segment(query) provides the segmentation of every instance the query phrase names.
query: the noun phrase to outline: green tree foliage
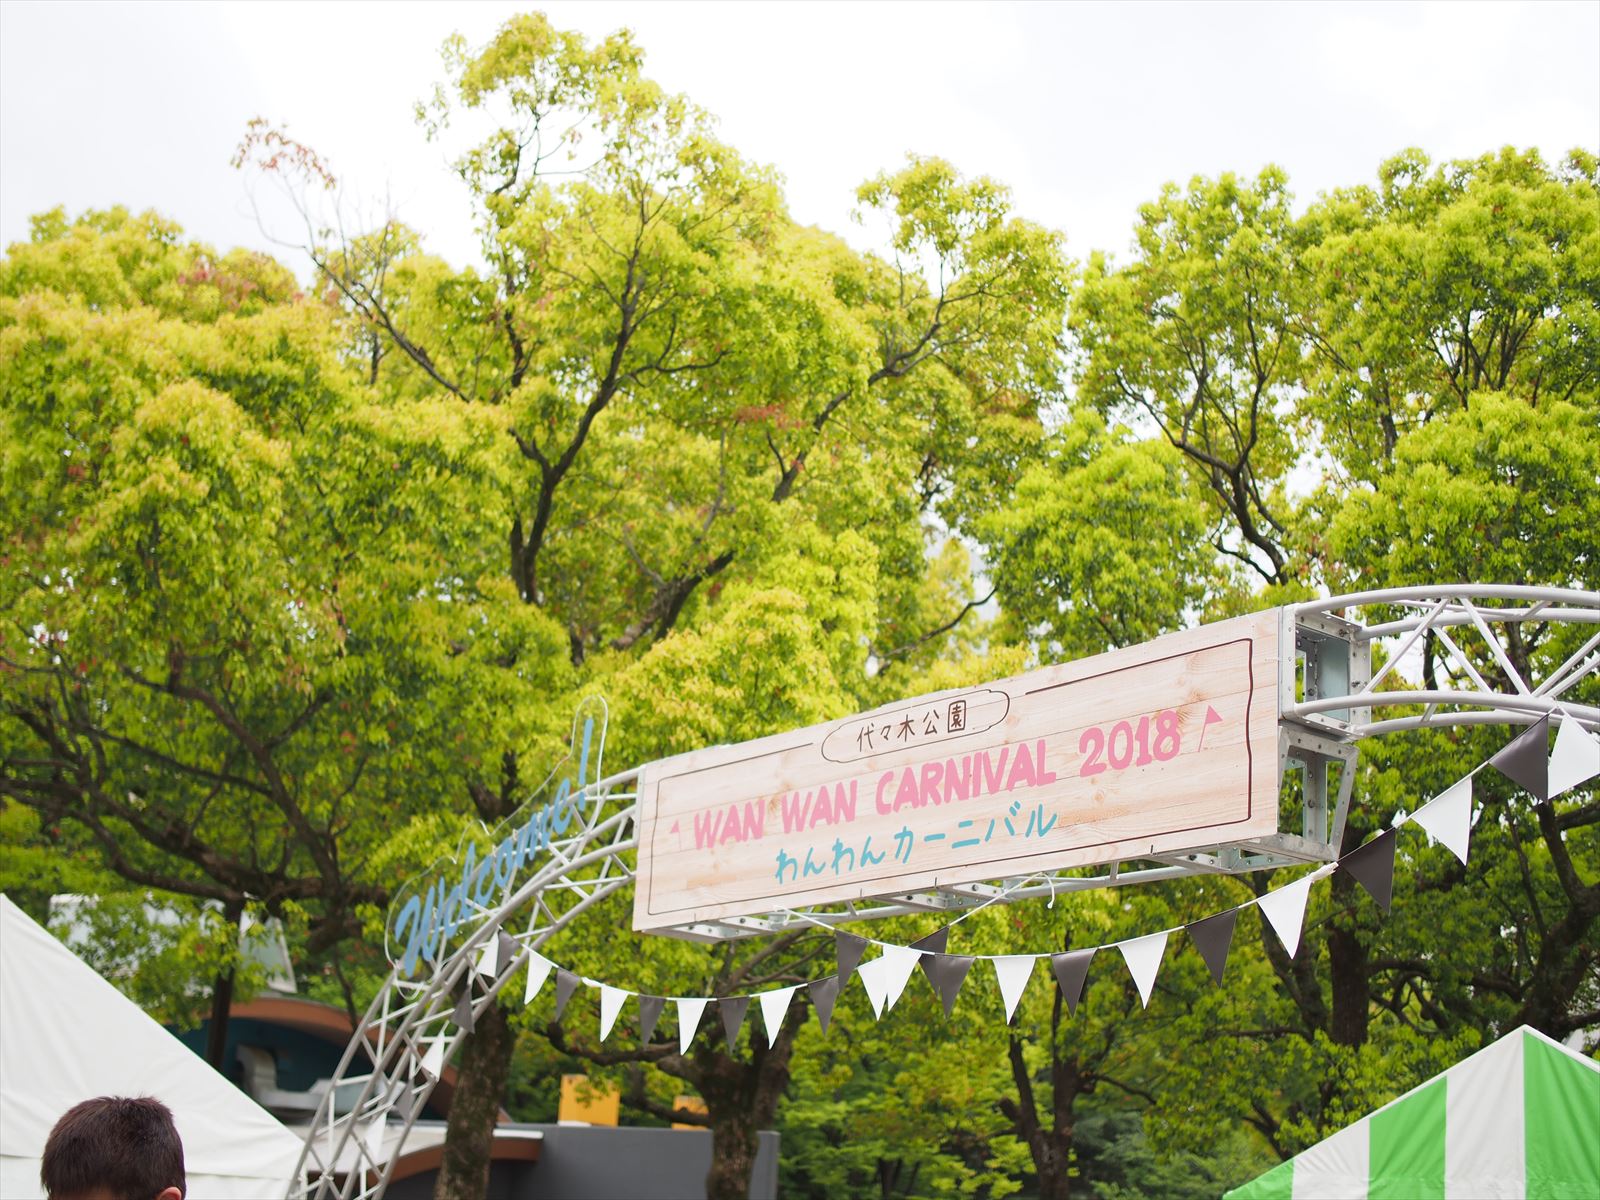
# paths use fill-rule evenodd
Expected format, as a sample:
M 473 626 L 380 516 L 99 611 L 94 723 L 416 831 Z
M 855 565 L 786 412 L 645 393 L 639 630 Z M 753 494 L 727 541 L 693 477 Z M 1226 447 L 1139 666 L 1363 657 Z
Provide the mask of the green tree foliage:
M 1600 476 L 1595 370 L 1586 333 L 1596 318 L 1593 161 L 1581 154 L 1552 171 L 1535 155 L 1512 152 L 1434 167 L 1413 151 L 1381 167 L 1379 188 L 1339 192 L 1314 204 L 1285 240 L 1298 248 L 1278 293 L 1299 366 L 1285 381 L 1277 426 L 1320 454 L 1326 485 L 1304 501 L 1281 543 L 1334 591 L 1444 580 L 1591 586 L 1596 549 L 1593 481 Z M 1311 940 L 1290 960 L 1270 932 L 1237 936 L 1233 970 L 1252 962 L 1271 986 L 1231 987 L 1200 998 L 1187 1018 L 1150 1126 L 1172 1147 L 1204 1148 L 1241 1123 L 1254 1127 L 1278 1155 L 1291 1155 L 1523 1020 L 1559 1037 L 1596 1023 L 1595 826 L 1600 820 L 1591 789 L 1540 805 L 1492 776 L 1478 776 L 1479 817 L 1471 865 L 1403 834 L 1394 912 L 1383 918 L 1350 880 L 1337 876 L 1308 919 Z M 1343 849 L 1348 850 L 1488 758 L 1505 736 L 1481 730 L 1403 736 L 1365 746 Z M 1577 650 L 1585 634 L 1568 630 L 1511 642 L 1511 668 L 1521 676 L 1547 672 Z M 1509 691 L 1516 688 L 1503 664 L 1463 634 L 1477 672 Z M 1442 648 L 1431 637 L 1422 648 L 1421 680 L 1444 687 Z M 1210 185 L 1196 185 L 1192 203 L 1202 205 Z
M 1593 579 L 1600 514 L 1600 497 L 1594 487 L 1596 462 L 1600 460 L 1600 426 L 1595 419 L 1595 406 L 1548 400 L 1536 405 L 1501 392 L 1476 394 L 1470 406 L 1436 418 L 1397 446 L 1393 470 L 1384 474 L 1374 490 L 1356 489 L 1342 504 L 1330 531 L 1329 548 L 1339 575 L 1358 588 L 1375 579 L 1483 580 L 1578 587 Z M 1415 513 L 1428 513 L 1427 524 L 1419 529 Z
M 1597 167 L 1593 155 L 1576 153 L 1554 171 L 1536 155 L 1507 149 L 1497 155 L 1436 165 L 1411 150 L 1381 165 L 1378 186 L 1339 190 L 1314 206 L 1303 221 L 1311 245 L 1303 261 L 1312 285 L 1305 314 L 1312 360 L 1303 412 L 1321 433 L 1344 478 L 1369 481 L 1391 466 L 1402 437 L 1441 414 L 1461 410 L 1483 391 L 1514 394 L 1532 403 L 1555 399 L 1593 404 L 1597 377 L 1597 304 L 1600 300 L 1600 219 L 1597 207 Z
M 971 601 L 969 580 L 929 578 L 933 520 L 959 532 L 1006 494 L 1042 433 L 1040 414 L 1061 398 L 1058 353 L 1068 276 L 1056 234 L 1012 216 L 1007 191 L 989 179 L 966 180 L 941 160 L 918 158 L 863 185 L 858 200 L 887 227 L 885 256 L 866 256 L 787 217 L 774 176 L 717 140 L 709 116 L 648 80 L 628 34 L 590 45 L 534 14 L 510 20 L 485 47 L 446 46 L 449 79 L 420 114 L 432 135 L 448 140 L 465 115 L 494 129 L 459 152 L 454 164 L 476 211 L 487 272 L 450 270 L 394 225 L 348 241 L 317 239 L 311 254 L 368 345 L 374 390 L 493 411 L 505 430 L 504 522 L 483 548 L 509 547 L 508 576 L 522 602 L 565 630 L 570 660 L 587 686 L 606 688 L 619 712 L 617 749 L 633 762 L 731 737 L 748 737 L 850 711 L 877 690 L 868 663 L 927 664 Z M 781 1095 L 789 1047 L 744 1064 L 722 1054 L 676 1065 L 699 1084 L 718 1136 L 710 1190 L 719 1196 L 742 1193 L 753 1136 L 751 1097 Z M 746 976 L 748 963 L 725 960 L 708 986 L 717 992 Z M 257 128 L 242 154 L 282 149 L 282 137 Z M 496 795 L 488 778 L 472 782 L 473 797 Z M 314 155 L 292 158 L 322 182 Z
M 1344 562 L 1376 564 L 1359 575 L 1389 584 L 1424 573 L 1434 578 L 1534 580 L 1581 586 L 1590 581 L 1600 548 L 1600 513 L 1593 484 L 1600 471 L 1600 428 L 1595 405 L 1546 400 L 1533 404 L 1498 393 L 1482 392 L 1465 408 L 1437 418 L 1398 445 L 1395 468 L 1371 491 L 1359 490 L 1346 501 L 1332 530 L 1331 546 Z M 1558 1036 L 1590 1024 L 1600 1008 L 1593 976 L 1600 954 L 1593 932 L 1600 917 L 1600 806 L 1591 790 L 1537 805 L 1491 783 L 1482 793 L 1486 811 L 1478 826 L 1495 849 L 1479 856 L 1465 875 L 1466 888 L 1484 887 L 1502 907 L 1502 913 L 1535 915 L 1508 944 L 1494 937 L 1479 952 L 1496 967 L 1474 974 L 1477 987 L 1514 1003 L 1517 1018 Z M 1505 663 L 1485 653 L 1476 654 L 1479 674 L 1511 692 L 1519 679 L 1547 675 L 1581 647 L 1584 631 L 1567 628 L 1544 638 L 1511 638 Z M 1491 755 L 1499 739 L 1467 735 L 1458 739 L 1455 762 Z M 1452 685 L 1432 645 L 1424 655 L 1423 674 L 1443 686 Z M 1575 704 L 1592 702 L 1592 680 L 1566 694 Z M 1402 510 L 1430 514 L 1425 526 L 1400 517 Z M 1458 1011 L 1470 1010 L 1472 999 L 1456 997 Z
M 55 213 L 37 222 L 33 241 L 13 248 L 0 276 L 5 564 L 3 794 L 32 808 L 44 823 L 29 841 L 87 835 L 108 867 L 131 884 L 294 918 L 314 959 L 363 928 L 363 913 L 388 895 L 392 832 L 410 816 L 437 810 L 469 762 L 520 736 L 521 694 L 565 683 L 570 673 L 561 629 L 516 606 L 491 623 L 486 614 L 510 592 L 502 572 L 482 560 L 475 495 L 496 485 L 491 448 L 503 434 L 490 415 L 424 398 L 379 403 L 353 385 L 337 314 L 302 295 L 284 270 L 254 256 L 219 257 L 160 220 L 114 211 L 67 224 Z
M 1253 569 L 1267 584 L 1287 583 L 1295 574 L 1286 545 L 1292 506 L 1281 490 L 1296 454 L 1287 421 L 1297 388 L 1303 345 L 1296 265 L 1300 235 L 1293 219 L 1286 176 L 1270 167 L 1251 183 L 1227 173 L 1215 181 L 1195 178 L 1185 193 L 1172 184 L 1140 210 L 1134 259 L 1120 268 L 1103 254 L 1093 254 L 1074 298 L 1071 322 L 1081 360 L 1079 395 L 1105 412 L 1146 419 L 1186 458 L 1216 507 L 1216 549 Z
M 1009 504 L 984 516 L 978 524 L 1001 606 L 1018 640 L 1034 639 L 1054 658 L 1072 658 L 1142 641 L 1173 629 L 1221 583 L 1206 538 L 1209 518 L 1185 480 L 1181 457 L 1163 442 L 1136 442 L 1119 431 L 1109 431 L 1093 410 L 1082 410 L 1051 437 L 1040 460 L 1024 471 Z

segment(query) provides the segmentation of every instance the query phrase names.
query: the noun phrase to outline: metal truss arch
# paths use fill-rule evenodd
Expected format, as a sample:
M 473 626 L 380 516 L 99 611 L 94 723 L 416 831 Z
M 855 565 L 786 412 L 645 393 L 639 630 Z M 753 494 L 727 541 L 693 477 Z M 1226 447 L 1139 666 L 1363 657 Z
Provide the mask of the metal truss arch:
M 479 908 L 481 923 L 415 982 L 394 969 L 370 1005 L 319 1102 L 287 1194 L 290 1200 L 374 1200 L 384 1194 L 406 1141 L 450 1057 L 470 1031 L 472 1021 L 461 1021 L 460 1004 L 470 1005 L 473 1018 L 482 1013 L 548 940 L 596 905 L 633 883 L 626 856 L 633 849 L 636 769 L 596 781 L 575 793 L 575 812 L 586 814 L 569 835 L 551 841 L 546 863 L 491 908 Z M 492 978 L 478 974 L 485 949 L 505 935 L 515 952 L 498 954 Z M 512 931 L 508 923 L 531 910 L 526 926 Z
M 1554 714 L 1577 720 L 1590 730 L 1600 729 L 1600 708 L 1562 698 L 1600 666 L 1600 591 L 1509 585 L 1456 584 L 1366 591 L 1292 607 L 1298 653 L 1305 665 L 1298 693 L 1282 697 L 1280 716 L 1328 730 L 1348 741 L 1414 729 L 1489 724 L 1529 723 Z M 1383 667 L 1360 678 L 1361 668 L 1330 681 L 1322 673 L 1329 647 L 1341 641 L 1349 646 L 1357 663 L 1369 664 L 1373 644 L 1394 642 Z M 1384 690 L 1380 684 L 1427 648 L 1435 677 L 1444 673 L 1449 685 Z M 1536 676 L 1539 666 L 1532 653 L 1559 627 L 1594 630 L 1563 658 Z M 1372 720 L 1373 709 L 1420 708 L 1419 712 Z M 1382 618 L 1366 624 L 1359 617 L 1372 611 Z
M 981 905 L 1201 874 L 1236 873 L 1301 863 L 1333 861 L 1343 833 L 1359 741 L 1418 729 L 1530 723 L 1551 715 L 1600 731 L 1600 707 L 1570 698 L 1579 683 L 1600 674 L 1600 591 L 1510 585 L 1448 584 L 1366 591 L 1280 609 L 1279 773 L 1303 773 L 1302 828 L 1253 843 L 1198 847 L 1133 863 L 939 888 L 825 909 L 731 918 L 675 930 L 676 936 L 709 941 L 774 933 L 799 921 L 821 926 L 920 913 L 955 915 Z M 288 1193 L 290 1200 L 375 1200 L 383 1195 L 409 1132 L 470 1023 L 457 1018 L 463 995 L 476 1017 L 549 939 L 597 904 L 630 885 L 639 769 L 610 776 L 574 794 L 584 818 L 570 834 L 551 843 L 546 863 L 491 908 L 478 908 L 479 925 L 415 982 L 393 972 L 367 1011 L 320 1103 Z M 485 947 L 504 936 L 515 951 L 498 954 L 492 979 L 478 973 Z M 1423 661 L 1433 665 L 1419 686 L 1383 687 L 1393 678 L 1420 676 Z M 1373 646 L 1385 650 L 1383 665 L 1371 670 Z M 1548 651 L 1556 640 L 1572 644 L 1557 656 Z

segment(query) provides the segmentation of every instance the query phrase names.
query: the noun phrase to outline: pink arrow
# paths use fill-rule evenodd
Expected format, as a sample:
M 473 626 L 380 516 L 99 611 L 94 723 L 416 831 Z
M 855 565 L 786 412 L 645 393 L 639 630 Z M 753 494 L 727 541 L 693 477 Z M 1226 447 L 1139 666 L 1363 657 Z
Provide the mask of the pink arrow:
M 1220 722 L 1223 720 L 1222 716 L 1216 711 L 1214 707 L 1208 704 L 1206 714 L 1204 720 L 1197 750 L 1203 749 L 1203 745 L 1205 733 L 1210 724 Z

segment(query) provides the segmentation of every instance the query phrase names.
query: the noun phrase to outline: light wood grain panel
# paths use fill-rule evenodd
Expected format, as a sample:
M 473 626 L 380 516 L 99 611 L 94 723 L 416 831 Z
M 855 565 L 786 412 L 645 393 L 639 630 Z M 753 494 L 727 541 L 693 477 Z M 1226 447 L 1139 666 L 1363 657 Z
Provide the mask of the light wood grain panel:
M 1275 610 L 1174 634 L 1142 645 L 973 688 L 941 692 L 830 723 L 733 746 L 712 747 L 649 765 L 640 783 L 640 850 L 634 926 L 644 931 L 697 921 L 1101 863 L 1275 833 L 1279 613 Z

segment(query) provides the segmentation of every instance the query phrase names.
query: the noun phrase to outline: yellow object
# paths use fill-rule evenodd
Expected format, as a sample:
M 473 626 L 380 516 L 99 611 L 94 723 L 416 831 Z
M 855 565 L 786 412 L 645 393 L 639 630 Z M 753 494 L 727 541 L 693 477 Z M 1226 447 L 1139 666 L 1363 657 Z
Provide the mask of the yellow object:
M 562 1078 L 558 1114 L 558 1120 L 563 1123 L 572 1122 L 598 1126 L 619 1126 L 620 1090 L 614 1085 L 606 1082 L 592 1081 L 582 1074 L 564 1074 Z
M 702 1114 L 707 1111 L 705 1101 L 700 1097 L 681 1094 L 675 1097 L 674 1108 Z M 704 1126 L 674 1122 L 671 1127 L 675 1129 L 704 1129 Z

